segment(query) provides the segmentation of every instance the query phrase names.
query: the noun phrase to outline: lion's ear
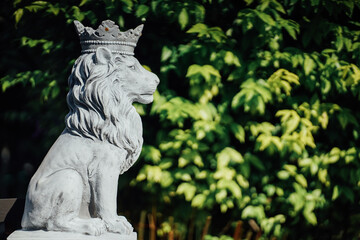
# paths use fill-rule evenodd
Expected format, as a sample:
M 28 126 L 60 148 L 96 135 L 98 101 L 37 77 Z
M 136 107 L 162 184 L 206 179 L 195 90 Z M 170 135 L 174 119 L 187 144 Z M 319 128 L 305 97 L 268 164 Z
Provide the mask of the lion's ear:
M 111 62 L 112 58 L 112 54 L 110 50 L 104 47 L 100 47 L 98 48 L 97 49 L 95 55 L 97 63 L 104 64 L 109 64 Z

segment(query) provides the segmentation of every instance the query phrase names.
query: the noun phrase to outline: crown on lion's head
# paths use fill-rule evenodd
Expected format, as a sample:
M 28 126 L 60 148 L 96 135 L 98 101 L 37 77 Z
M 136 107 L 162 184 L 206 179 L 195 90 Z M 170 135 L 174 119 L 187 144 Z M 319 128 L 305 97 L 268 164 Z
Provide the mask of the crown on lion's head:
M 143 25 L 140 25 L 134 29 L 130 29 L 124 32 L 120 31 L 118 26 L 111 20 L 104 20 L 95 31 L 92 27 L 86 27 L 78 21 L 74 21 L 75 28 L 79 36 L 82 49 L 82 53 L 86 53 L 95 52 L 97 48 L 101 46 L 106 47 L 113 53 L 118 53 L 128 55 L 134 55 L 134 49 L 141 35 L 143 29 Z

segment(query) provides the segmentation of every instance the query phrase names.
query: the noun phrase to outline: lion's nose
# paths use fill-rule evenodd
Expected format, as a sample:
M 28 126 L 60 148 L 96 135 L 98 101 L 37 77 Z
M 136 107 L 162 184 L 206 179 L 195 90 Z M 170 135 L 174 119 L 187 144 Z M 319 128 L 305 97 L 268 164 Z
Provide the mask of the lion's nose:
M 157 86 L 160 82 L 160 79 L 155 75 L 155 82 Z

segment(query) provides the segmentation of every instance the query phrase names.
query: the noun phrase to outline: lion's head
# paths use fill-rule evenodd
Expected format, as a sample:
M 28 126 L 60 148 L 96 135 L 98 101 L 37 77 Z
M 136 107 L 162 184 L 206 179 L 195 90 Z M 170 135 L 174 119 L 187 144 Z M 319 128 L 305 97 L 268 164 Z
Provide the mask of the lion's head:
M 153 102 L 153 95 L 159 82 L 159 80 L 157 76 L 143 68 L 135 57 L 126 55 L 116 54 L 112 54 L 109 49 L 100 46 L 95 53 L 83 54 L 76 60 L 69 78 L 69 85 L 70 89 L 67 96 L 67 100 L 70 111 L 65 118 L 66 128 L 70 133 L 76 135 L 108 142 L 126 150 L 131 164 L 136 160 L 141 150 L 142 144 L 142 127 L 141 120 L 135 109 L 132 105 L 133 101 L 146 104 Z

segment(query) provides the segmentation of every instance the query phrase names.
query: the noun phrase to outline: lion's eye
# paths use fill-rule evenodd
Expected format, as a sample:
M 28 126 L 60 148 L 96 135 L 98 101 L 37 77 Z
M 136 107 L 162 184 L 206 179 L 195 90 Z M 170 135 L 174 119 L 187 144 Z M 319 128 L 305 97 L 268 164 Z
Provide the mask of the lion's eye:
M 132 70 L 135 70 L 135 65 L 132 65 L 128 67 Z
M 120 57 L 116 57 L 115 59 L 115 63 L 118 65 L 122 63 L 122 61 Z

